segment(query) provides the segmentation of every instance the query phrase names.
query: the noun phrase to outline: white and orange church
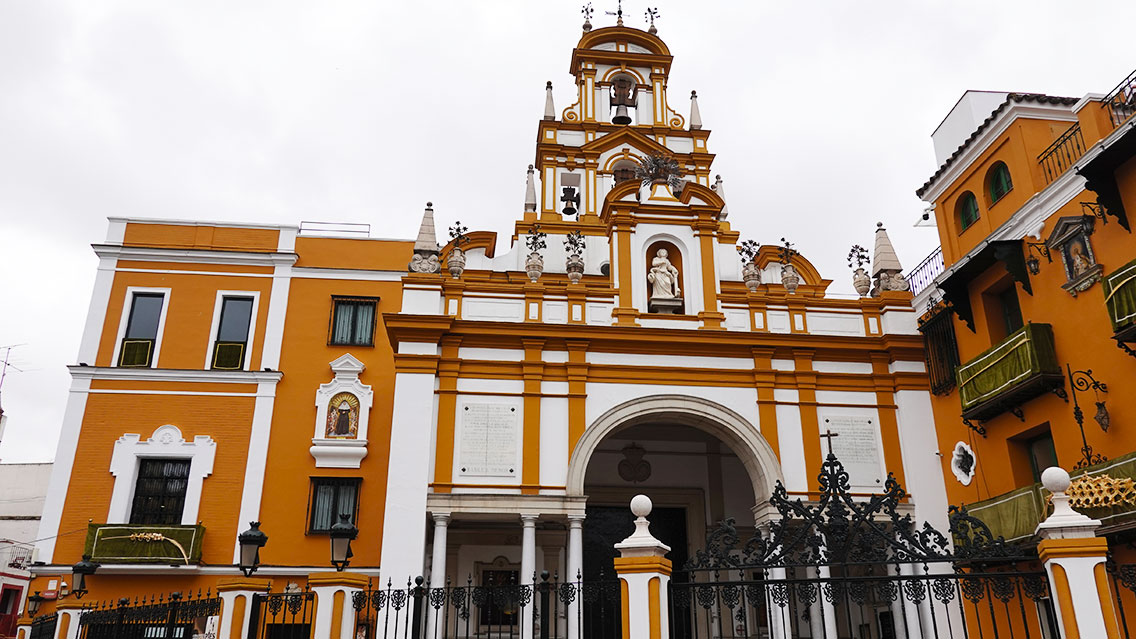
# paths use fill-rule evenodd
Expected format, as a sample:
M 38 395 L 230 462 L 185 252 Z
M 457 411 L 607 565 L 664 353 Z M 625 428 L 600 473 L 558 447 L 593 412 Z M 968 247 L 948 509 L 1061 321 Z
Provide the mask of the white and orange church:
M 672 52 L 653 31 L 588 25 L 570 57 L 576 100 L 558 111 L 549 91 L 523 205 L 506 238 L 460 226 L 453 211 L 426 209 L 418 237 L 394 241 L 293 226 L 112 217 L 105 240 L 93 245 L 99 264 L 39 537 L 35 618 L 24 616 L 27 637 L 90 637 L 123 606 L 142 608 L 163 592 L 170 618 L 198 633 L 227 637 L 286 637 L 268 596 L 279 593 L 308 636 L 368 637 L 355 594 L 423 576 L 425 585 L 529 584 L 545 571 L 560 581 L 599 579 L 612 571 L 613 546 L 634 529 L 627 503 L 640 492 L 654 501 L 650 528 L 676 566 L 704 547 L 717 521 L 733 518 L 740 531 L 754 530 L 773 516 L 768 499 L 779 481 L 791 496 L 809 498 L 828 447 L 842 460 L 855 494 L 881 493 L 889 471 L 907 488 L 905 511 L 946 531 L 947 507 L 916 312 L 884 230 L 876 230 L 874 291 L 857 298 L 825 295 L 830 283 L 792 246 L 746 244 L 742 237 L 761 237 L 760 215 L 729 209 L 695 97 L 667 95 Z M 505 603 L 465 621 L 494 627 L 493 614 L 510 615 Z M 453 228 L 449 243 L 439 247 L 434 223 Z

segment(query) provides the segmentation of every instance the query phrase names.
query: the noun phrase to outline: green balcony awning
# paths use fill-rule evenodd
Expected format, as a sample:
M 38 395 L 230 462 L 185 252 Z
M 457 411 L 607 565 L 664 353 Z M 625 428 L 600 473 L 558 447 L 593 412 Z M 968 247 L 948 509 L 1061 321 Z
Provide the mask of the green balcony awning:
M 1110 274 L 1103 278 L 1103 287 L 1108 315 L 1115 334 L 1123 334 L 1136 325 L 1136 260 L 1133 260 Z
M 1052 328 L 1049 324 L 1029 323 L 971 361 L 959 367 L 956 374 L 962 408 L 962 416 L 967 419 L 988 419 L 1054 388 L 1064 385 L 1064 376 L 1056 358 Z
M 203 525 L 166 525 L 98 524 L 89 524 L 84 554 L 90 555 L 93 561 L 106 564 L 141 563 L 188 565 L 200 563 L 202 542 L 205 530 Z

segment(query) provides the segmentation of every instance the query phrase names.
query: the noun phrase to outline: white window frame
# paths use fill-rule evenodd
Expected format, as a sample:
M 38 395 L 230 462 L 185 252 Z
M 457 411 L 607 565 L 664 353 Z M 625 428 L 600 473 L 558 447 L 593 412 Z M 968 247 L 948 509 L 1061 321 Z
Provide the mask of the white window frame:
M 171 295 L 171 288 L 135 287 L 131 286 L 126 289 L 122 312 L 114 346 L 111 363 L 111 367 L 118 367 L 121 346 L 124 339 L 135 294 L 163 294 L 163 300 L 150 368 L 158 368 L 158 361 Z
M 107 519 L 107 524 L 128 524 L 135 491 L 141 459 L 190 458 L 190 468 L 181 520 L 182 525 L 197 524 L 204 479 L 212 474 L 216 450 L 216 442 L 208 435 L 196 435 L 192 441 L 186 441 L 178 427 L 170 423 L 157 428 L 148 440 L 142 441 L 140 434 L 125 434 L 115 442 L 109 470 L 115 478 Z
M 248 339 L 242 370 L 246 371 L 250 370 L 252 348 L 255 336 L 255 328 L 258 315 L 260 291 L 217 290 L 204 365 L 204 370 L 212 370 L 212 360 L 218 332 L 224 297 L 251 297 L 253 301 L 249 322 Z

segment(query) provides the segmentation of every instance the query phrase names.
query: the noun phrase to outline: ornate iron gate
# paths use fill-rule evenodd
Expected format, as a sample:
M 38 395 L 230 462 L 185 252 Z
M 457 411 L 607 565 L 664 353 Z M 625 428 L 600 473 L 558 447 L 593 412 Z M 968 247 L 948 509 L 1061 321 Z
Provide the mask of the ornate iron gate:
M 293 592 L 255 594 L 252 598 L 247 635 L 247 639 L 311 639 L 313 615 L 315 608 L 315 594 L 308 590 Z
M 1034 550 L 996 539 L 985 524 L 961 508 L 950 507 L 950 538 L 926 523 L 919 528 L 903 507 L 907 494 L 890 473 L 882 494 L 853 498 L 848 474 L 830 451 L 819 476 L 820 492 L 817 501 L 790 500 L 784 486 L 778 484 L 770 502 L 780 516 L 743 544 L 729 519 L 709 536 L 706 549 L 698 552 L 671 581 L 671 635 L 676 638 L 811 637 L 870 639 L 998 637 L 1053 638 L 1057 635 L 1046 574 Z

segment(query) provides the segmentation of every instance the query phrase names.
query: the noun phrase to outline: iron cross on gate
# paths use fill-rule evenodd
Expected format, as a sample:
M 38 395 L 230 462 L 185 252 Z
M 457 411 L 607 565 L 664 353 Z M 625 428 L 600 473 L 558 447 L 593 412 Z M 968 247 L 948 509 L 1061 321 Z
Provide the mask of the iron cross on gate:
M 820 435 L 819 437 L 827 440 L 828 450 L 829 455 L 833 455 L 832 446 L 832 438 L 838 437 L 840 433 L 835 433 L 830 430 L 832 429 L 826 429 L 825 433 Z

